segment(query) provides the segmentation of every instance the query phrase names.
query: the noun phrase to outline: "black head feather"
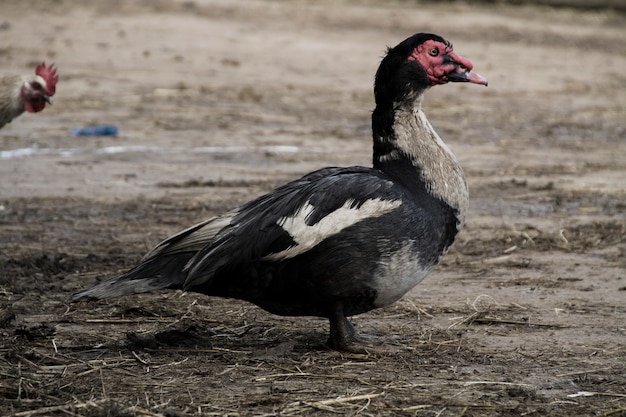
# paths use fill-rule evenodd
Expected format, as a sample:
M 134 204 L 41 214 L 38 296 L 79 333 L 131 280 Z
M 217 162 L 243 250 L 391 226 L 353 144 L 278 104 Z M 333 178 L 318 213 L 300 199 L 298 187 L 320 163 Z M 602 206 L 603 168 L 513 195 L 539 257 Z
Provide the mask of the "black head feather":
M 422 91 L 429 87 L 430 83 L 425 70 L 416 61 L 407 61 L 413 50 L 421 44 L 429 40 L 433 40 L 441 42 L 451 47 L 451 43 L 438 35 L 427 33 L 418 33 L 406 39 L 394 47 L 388 49 L 386 55 L 381 62 L 375 77 L 374 89 L 374 93 L 377 106 L 391 106 L 393 102 L 402 99 L 402 97 L 412 92 Z

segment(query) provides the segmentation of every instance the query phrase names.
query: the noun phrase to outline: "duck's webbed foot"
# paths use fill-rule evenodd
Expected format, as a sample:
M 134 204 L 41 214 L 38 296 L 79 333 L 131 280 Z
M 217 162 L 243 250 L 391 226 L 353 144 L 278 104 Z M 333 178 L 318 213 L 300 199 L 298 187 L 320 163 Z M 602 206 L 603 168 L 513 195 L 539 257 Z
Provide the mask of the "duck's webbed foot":
M 338 306 L 329 317 L 330 325 L 330 336 L 327 344 L 333 349 L 353 353 L 370 353 L 380 351 L 381 342 L 376 337 L 358 334 L 350 321 L 345 316 L 343 312 L 343 306 Z

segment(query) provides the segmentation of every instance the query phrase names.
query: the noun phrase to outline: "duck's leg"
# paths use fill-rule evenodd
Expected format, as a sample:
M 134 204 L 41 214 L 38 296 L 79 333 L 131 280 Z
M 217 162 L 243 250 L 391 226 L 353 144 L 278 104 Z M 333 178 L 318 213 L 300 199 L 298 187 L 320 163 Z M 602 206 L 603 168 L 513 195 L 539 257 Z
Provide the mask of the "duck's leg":
M 367 353 L 375 349 L 372 345 L 379 344 L 374 337 L 359 335 L 350 321 L 345 316 L 342 303 L 338 302 L 333 307 L 329 315 L 330 327 L 330 335 L 328 343 L 332 349 L 354 353 Z

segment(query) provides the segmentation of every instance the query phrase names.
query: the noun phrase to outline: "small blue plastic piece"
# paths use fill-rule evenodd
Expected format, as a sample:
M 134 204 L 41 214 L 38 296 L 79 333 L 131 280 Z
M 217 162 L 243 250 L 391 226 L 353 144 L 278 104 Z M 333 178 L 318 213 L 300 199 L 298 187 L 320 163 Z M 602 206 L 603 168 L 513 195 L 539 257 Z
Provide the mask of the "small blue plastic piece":
M 103 125 L 101 126 L 86 127 L 84 128 L 71 130 L 70 132 L 72 136 L 113 136 L 117 135 L 118 131 L 118 127 L 111 125 Z

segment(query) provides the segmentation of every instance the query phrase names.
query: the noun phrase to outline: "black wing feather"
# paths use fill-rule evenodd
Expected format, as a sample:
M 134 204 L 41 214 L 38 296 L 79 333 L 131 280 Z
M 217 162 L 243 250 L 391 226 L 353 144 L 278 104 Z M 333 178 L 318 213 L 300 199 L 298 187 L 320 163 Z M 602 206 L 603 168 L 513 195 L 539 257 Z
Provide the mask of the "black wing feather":
M 229 228 L 225 229 L 208 245 L 199 251 L 189 263 L 189 272 L 184 287 L 188 289 L 208 283 L 220 269 L 252 262 L 261 262 L 264 257 L 288 249 L 296 244 L 292 238 L 278 223 L 281 218 L 295 215 L 307 202 L 315 207 L 306 220 L 307 225 L 314 225 L 326 216 L 341 207 L 349 200 L 353 201 L 352 206 L 358 207 L 366 201 L 375 198 L 398 198 L 390 191 L 394 186 L 393 182 L 378 170 L 362 167 L 327 168 L 308 174 L 300 179 L 287 184 L 240 207 Z

